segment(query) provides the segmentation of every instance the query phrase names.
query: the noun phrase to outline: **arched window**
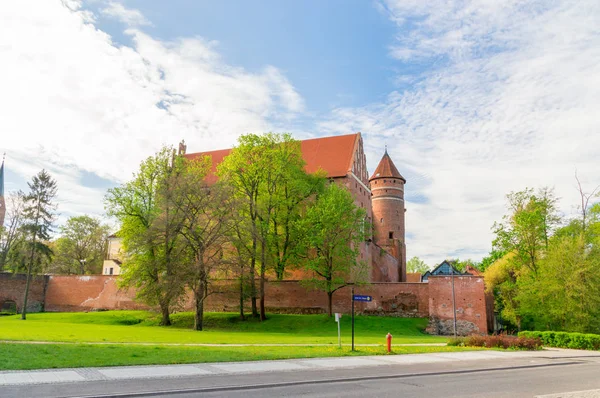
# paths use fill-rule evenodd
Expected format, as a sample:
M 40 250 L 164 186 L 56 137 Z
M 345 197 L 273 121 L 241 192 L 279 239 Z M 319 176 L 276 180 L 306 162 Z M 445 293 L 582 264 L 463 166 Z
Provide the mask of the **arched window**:
M 380 220 L 381 225 L 382 224 L 384 223 L 384 219 L 382 217 Z

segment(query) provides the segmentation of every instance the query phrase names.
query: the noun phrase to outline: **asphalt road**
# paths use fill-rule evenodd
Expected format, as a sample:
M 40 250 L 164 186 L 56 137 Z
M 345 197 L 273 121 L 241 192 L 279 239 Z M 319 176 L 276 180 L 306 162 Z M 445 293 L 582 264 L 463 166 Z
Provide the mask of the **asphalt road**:
M 0 398 L 17 397 L 171 397 L 185 398 L 194 397 L 272 397 L 291 396 L 314 397 L 529 397 L 548 394 L 600 389 L 600 356 L 580 358 L 525 358 L 516 360 L 480 361 L 466 361 L 441 364 L 390 365 L 367 368 L 337 369 L 316 371 L 270 372 L 237 375 L 233 377 L 221 376 L 112 381 L 20 386 L 8 386 L 0 389 Z

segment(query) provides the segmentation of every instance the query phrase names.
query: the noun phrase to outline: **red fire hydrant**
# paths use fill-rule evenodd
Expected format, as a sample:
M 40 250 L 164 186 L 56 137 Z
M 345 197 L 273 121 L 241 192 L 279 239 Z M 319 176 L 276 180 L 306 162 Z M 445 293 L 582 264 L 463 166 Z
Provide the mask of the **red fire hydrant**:
M 387 343 L 387 352 L 390 353 L 391 351 L 392 337 L 393 337 L 389 332 L 386 337 Z

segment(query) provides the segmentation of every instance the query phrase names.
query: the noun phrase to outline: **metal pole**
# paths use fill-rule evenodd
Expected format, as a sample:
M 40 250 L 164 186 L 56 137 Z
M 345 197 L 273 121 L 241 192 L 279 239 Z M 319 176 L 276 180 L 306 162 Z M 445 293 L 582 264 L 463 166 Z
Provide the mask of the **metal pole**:
M 352 351 L 354 351 L 354 332 L 355 328 L 354 323 L 354 290 L 353 286 L 351 290 L 352 298 L 352 316 L 351 314 L 352 319 L 351 324 L 352 322 Z
M 456 339 L 457 335 L 457 322 L 456 315 L 455 296 L 454 275 L 454 270 L 452 266 L 451 267 L 451 271 L 452 293 L 452 297 L 453 317 L 453 322 L 454 336 Z
M 338 318 L 338 343 L 340 350 L 342 346 L 341 345 L 341 335 L 340 326 L 341 320 L 342 319 Z

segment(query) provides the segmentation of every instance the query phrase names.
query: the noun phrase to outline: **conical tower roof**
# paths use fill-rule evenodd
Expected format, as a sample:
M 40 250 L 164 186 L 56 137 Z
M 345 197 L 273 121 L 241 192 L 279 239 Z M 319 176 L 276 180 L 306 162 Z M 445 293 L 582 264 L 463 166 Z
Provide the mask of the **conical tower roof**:
M 388 154 L 387 149 L 386 149 L 384 154 L 375 171 L 369 180 L 369 181 L 380 178 L 398 178 L 402 180 L 406 183 L 406 179 L 401 175 Z

